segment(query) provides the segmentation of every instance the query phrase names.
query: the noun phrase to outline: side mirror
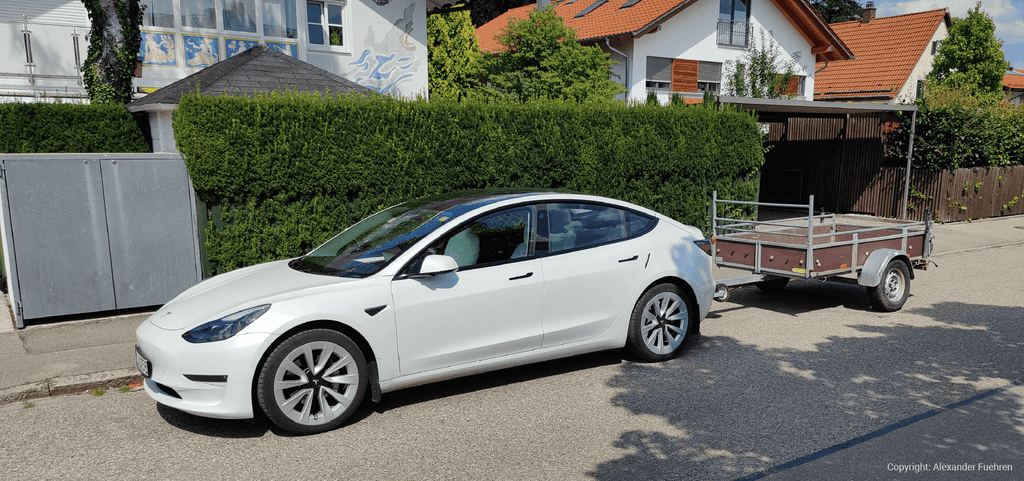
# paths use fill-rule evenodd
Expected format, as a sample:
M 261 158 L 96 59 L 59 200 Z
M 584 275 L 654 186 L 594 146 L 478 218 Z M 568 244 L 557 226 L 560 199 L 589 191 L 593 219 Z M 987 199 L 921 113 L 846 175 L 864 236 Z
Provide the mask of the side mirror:
M 459 268 L 459 266 L 455 259 L 449 256 L 441 255 L 427 255 L 422 263 L 420 271 L 420 276 L 434 276 L 440 274 L 444 274 L 456 272 Z

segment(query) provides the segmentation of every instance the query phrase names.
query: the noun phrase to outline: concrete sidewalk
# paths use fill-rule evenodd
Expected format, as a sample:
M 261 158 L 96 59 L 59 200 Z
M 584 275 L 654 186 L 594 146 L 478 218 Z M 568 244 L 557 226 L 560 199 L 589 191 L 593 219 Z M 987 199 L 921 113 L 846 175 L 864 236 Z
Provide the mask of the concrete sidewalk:
M 30 326 L 21 330 L 15 330 L 6 295 L 0 298 L 0 405 L 42 397 L 80 392 L 99 387 L 117 387 L 142 380 L 134 362 L 135 330 L 151 313 L 146 313 Z M 1013 216 L 963 223 L 934 225 L 936 236 L 934 258 L 941 270 L 942 256 L 973 249 L 989 248 L 1024 243 L 1024 216 Z M 866 216 L 842 215 L 836 222 L 869 225 L 890 221 Z

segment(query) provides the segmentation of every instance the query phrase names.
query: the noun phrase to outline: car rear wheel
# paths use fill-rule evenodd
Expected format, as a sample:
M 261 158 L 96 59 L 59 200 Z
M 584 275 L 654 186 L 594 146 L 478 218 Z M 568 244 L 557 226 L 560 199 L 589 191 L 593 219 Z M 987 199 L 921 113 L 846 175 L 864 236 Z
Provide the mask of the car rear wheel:
M 324 329 L 315 329 L 293 335 L 277 346 L 267 358 L 261 369 L 257 389 L 258 404 L 270 420 L 281 429 L 296 434 L 313 434 L 335 429 L 352 416 L 364 397 L 368 378 L 365 360 L 357 345 L 348 337 L 336 331 Z
M 627 339 L 627 346 L 632 353 L 644 360 L 654 362 L 667 360 L 676 356 L 682 349 L 689 333 L 693 307 L 688 297 L 674 284 L 667 283 L 657 285 L 646 292 L 637 303 L 632 314 Z

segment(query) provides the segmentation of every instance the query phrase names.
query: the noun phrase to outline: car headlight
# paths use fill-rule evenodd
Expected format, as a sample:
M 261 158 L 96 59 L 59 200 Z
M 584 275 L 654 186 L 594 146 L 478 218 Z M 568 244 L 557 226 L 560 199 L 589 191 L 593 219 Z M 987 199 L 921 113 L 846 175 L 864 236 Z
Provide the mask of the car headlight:
M 182 335 L 183 339 L 191 343 L 203 343 L 224 340 L 232 337 L 263 314 L 270 308 L 269 303 L 237 312 L 213 321 L 208 322 L 190 330 Z

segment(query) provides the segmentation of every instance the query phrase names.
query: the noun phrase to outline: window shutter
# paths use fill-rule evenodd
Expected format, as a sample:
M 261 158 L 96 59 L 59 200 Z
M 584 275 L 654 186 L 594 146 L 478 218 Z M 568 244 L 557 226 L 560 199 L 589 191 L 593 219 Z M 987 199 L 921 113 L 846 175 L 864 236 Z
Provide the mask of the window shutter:
M 656 57 L 647 57 L 647 81 L 672 82 L 672 59 Z
M 722 64 L 715 62 L 706 62 L 700 61 L 698 69 L 697 80 L 703 82 L 721 82 L 721 74 Z

